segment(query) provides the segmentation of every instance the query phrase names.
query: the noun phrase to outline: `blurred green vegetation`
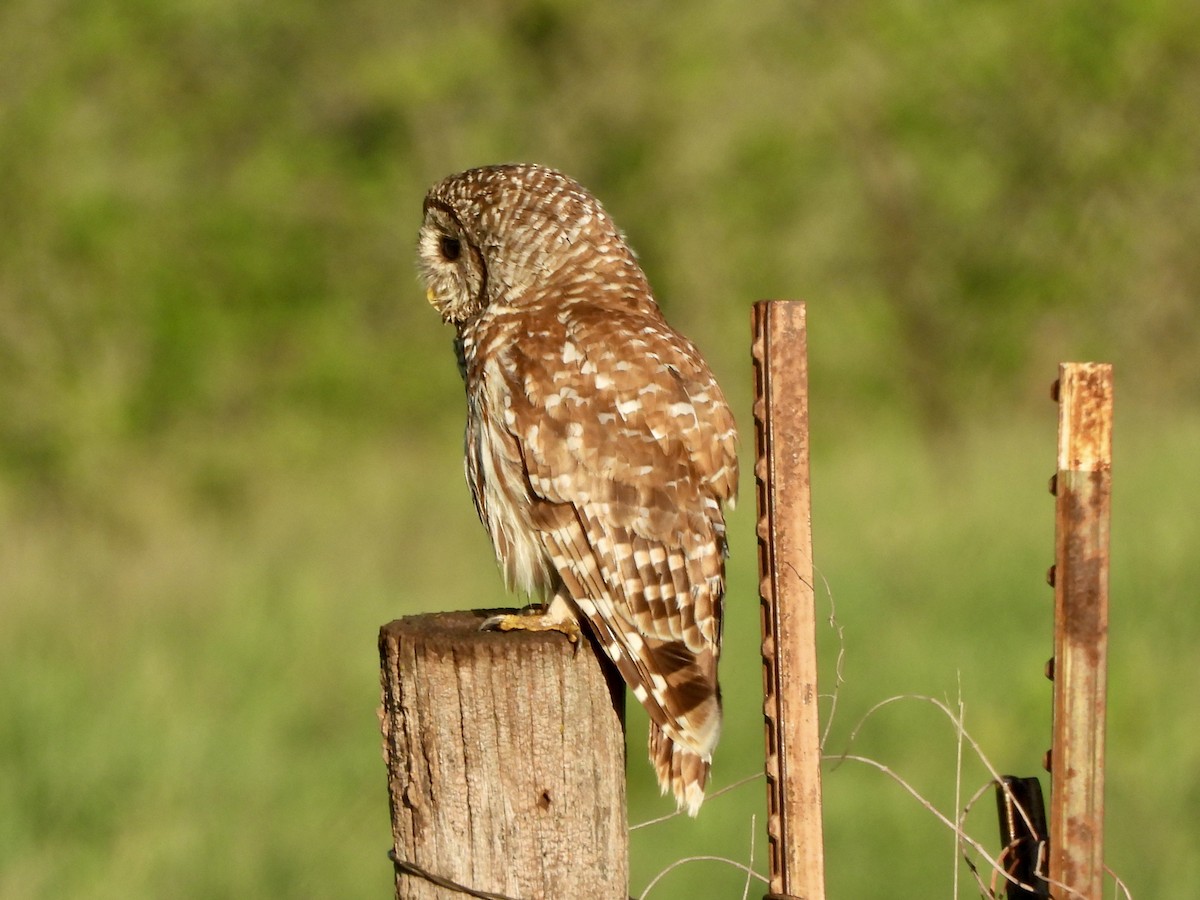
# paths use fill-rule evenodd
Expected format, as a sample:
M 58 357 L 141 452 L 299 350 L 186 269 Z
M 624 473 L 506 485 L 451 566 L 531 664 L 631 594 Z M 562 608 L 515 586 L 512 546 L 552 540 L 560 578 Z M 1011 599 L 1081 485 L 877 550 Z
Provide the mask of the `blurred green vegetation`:
M 816 552 L 845 633 L 845 673 L 829 747 L 838 750 L 865 709 L 896 692 L 963 698 L 971 730 L 1003 771 L 1033 775 L 1048 740 L 1050 595 L 1041 580 L 1052 551 L 1053 407 L 1045 397 L 1057 360 L 1095 358 L 1117 364 L 1108 859 L 1140 897 L 1185 898 L 1199 877 L 1200 730 L 1195 722 L 1200 469 L 1200 6 L 1171 2 L 755 3 L 703 0 L 686 9 L 637 2 L 287 3 L 8 0 L 0 15 L 0 897 L 383 897 L 390 893 L 386 796 L 376 723 L 376 627 L 401 613 L 502 603 L 500 581 L 460 477 L 461 391 L 446 332 L 424 302 L 411 265 L 422 192 L 445 173 L 517 158 L 555 164 L 593 188 L 629 234 L 671 319 L 705 350 L 735 403 L 750 458 L 748 304 L 761 296 L 809 299 Z M 921 897 L 952 893 L 953 843 L 929 815 L 880 774 L 847 763 L 825 777 L 831 897 Z M 751 481 L 734 520 L 725 698 L 730 722 L 715 765 L 718 787 L 759 769 L 761 749 Z M 764 861 L 762 784 L 711 800 L 700 818 L 634 832 L 635 893 L 675 858 L 713 852 L 747 861 L 756 817 L 758 868 Z M 854 745 L 910 778 L 943 811 L 954 807 L 955 735 L 924 705 L 882 711 Z M 650 897 L 741 897 L 739 872 L 703 861 L 672 871 Z M 651 786 L 640 718 L 630 716 L 632 820 L 666 811 Z M 973 830 L 994 846 L 994 816 L 985 797 Z M 831 686 L 838 643 L 828 631 L 821 647 Z M 987 776 L 968 766 L 967 795 Z

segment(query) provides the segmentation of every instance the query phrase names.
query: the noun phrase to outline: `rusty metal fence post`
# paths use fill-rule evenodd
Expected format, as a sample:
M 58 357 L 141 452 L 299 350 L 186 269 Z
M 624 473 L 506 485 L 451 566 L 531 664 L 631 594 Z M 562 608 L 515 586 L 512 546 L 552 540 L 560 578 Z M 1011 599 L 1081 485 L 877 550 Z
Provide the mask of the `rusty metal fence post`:
M 1052 896 L 1059 900 L 1073 897 L 1100 900 L 1104 870 L 1103 847 L 1110 498 L 1111 492 L 1112 366 L 1098 363 L 1062 363 L 1052 393 L 1060 408 L 1057 470 L 1051 486 L 1056 498 L 1056 553 L 1050 579 L 1055 591 L 1055 646 L 1051 672 L 1054 682 L 1053 744 L 1046 763 L 1051 772 L 1050 879 Z
M 753 351 L 756 393 L 755 418 L 760 590 L 762 613 L 770 887 L 769 900 L 821 900 L 825 897 L 815 628 L 808 431 L 806 307 L 801 301 L 761 301 L 753 307 Z

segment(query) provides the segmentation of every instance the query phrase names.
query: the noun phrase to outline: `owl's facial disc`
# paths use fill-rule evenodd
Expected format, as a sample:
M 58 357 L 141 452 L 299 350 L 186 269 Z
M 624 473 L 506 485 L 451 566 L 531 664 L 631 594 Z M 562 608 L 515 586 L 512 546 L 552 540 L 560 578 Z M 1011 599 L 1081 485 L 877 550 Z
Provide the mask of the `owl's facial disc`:
M 439 312 L 445 322 L 457 324 L 467 321 L 482 310 L 482 292 L 483 276 L 480 259 L 467 242 L 454 218 L 441 209 L 430 208 L 420 231 L 418 250 L 420 275 L 425 284 L 427 301 Z

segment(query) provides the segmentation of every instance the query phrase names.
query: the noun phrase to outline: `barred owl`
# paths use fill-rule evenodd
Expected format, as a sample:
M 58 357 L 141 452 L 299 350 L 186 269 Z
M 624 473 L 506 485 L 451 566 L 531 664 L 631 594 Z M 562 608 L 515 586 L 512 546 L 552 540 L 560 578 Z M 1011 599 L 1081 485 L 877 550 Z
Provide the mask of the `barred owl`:
M 724 508 L 734 505 L 737 483 L 736 432 L 731 412 L 708 366 L 692 343 L 667 325 L 633 253 L 607 213 L 587 190 L 560 173 L 534 164 L 478 168 L 443 179 L 426 194 L 418 264 L 430 303 L 456 331 L 455 347 L 466 390 L 465 470 L 478 513 L 490 536 L 508 587 L 546 601 L 540 615 L 504 616 L 487 623 L 496 628 L 559 629 L 577 636 L 583 621 L 650 715 L 649 753 L 662 789 L 695 816 L 702 801 L 721 718 L 717 668 L 721 643 L 726 543 Z

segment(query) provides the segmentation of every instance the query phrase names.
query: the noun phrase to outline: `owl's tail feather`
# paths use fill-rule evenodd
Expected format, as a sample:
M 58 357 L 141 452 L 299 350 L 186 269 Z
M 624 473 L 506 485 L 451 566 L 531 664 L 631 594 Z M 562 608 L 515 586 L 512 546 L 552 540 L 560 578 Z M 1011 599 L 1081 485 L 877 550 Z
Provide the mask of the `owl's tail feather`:
M 690 816 L 696 816 L 704 799 L 706 784 L 709 776 L 711 755 L 703 756 L 674 741 L 658 724 L 651 721 L 649 735 L 649 754 L 654 766 L 662 793 L 673 792 L 679 809 L 686 809 Z

